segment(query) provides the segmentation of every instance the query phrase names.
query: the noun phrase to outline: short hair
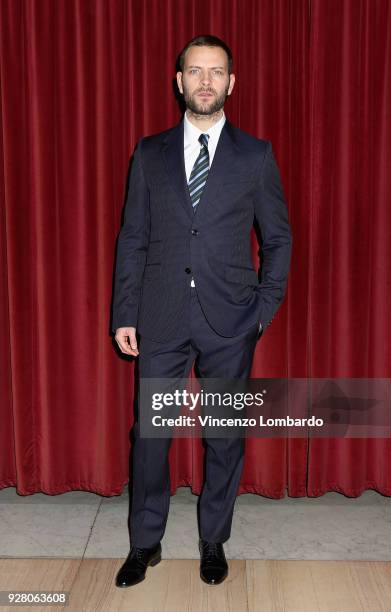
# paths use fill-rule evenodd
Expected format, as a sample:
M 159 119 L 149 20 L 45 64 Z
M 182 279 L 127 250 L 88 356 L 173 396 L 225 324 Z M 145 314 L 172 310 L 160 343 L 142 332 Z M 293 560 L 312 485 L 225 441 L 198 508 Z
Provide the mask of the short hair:
M 185 61 L 185 57 L 186 53 L 190 47 L 195 46 L 200 46 L 219 47 L 223 49 L 226 53 L 228 58 L 228 74 L 232 74 L 233 64 L 233 59 L 231 50 L 225 42 L 219 38 L 212 35 L 206 34 L 204 35 L 199 35 L 190 40 L 183 49 L 180 54 L 179 59 L 179 66 L 181 71 L 183 72 Z

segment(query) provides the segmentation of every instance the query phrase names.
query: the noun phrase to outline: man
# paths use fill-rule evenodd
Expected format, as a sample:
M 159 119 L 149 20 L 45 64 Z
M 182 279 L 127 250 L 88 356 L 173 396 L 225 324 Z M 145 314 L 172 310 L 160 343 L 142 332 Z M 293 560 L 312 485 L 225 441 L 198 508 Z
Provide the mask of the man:
M 187 106 L 184 118 L 174 128 L 140 139 L 135 150 L 123 226 L 119 234 L 113 309 L 113 329 L 117 343 L 124 354 L 139 356 L 140 378 L 187 378 L 195 358 L 202 377 L 244 379 L 249 377 L 256 343 L 270 323 L 284 298 L 291 255 L 292 238 L 283 188 L 270 141 L 258 139 L 233 126 L 224 115 L 224 102 L 235 86 L 231 51 L 223 41 L 207 34 L 192 39 L 180 54 L 177 84 Z M 147 567 L 161 561 L 161 543 L 169 510 L 170 492 L 168 453 L 171 440 L 167 438 L 152 439 L 140 436 L 139 420 L 135 425 L 133 465 L 133 495 L 130 521 L 132 547 L 116 578 L 116 586 L 130 586 L 144 579 Z M 229 571 L 222 544 L 230 537 L 233 511 L 243 465 L 244 438 L 206 438 L 206 479 L 199 499 L 201 578 L 208 584 L 220 584 Z M 262 273 L 260 282 L 252 264 L 250 239 L 254 216 L 259 226 L 262 242 Z M 138 346 L 136 332 L 141 336 Z

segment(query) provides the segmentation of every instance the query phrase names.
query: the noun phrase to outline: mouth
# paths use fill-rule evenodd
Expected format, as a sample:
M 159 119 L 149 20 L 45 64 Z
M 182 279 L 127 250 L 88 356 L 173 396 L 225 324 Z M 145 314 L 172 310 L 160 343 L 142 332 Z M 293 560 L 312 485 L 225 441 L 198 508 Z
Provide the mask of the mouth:
M 201 92 L 197 94 L 200 97 L 205 98 L 212 97 L 212 94 L 208 92 Z

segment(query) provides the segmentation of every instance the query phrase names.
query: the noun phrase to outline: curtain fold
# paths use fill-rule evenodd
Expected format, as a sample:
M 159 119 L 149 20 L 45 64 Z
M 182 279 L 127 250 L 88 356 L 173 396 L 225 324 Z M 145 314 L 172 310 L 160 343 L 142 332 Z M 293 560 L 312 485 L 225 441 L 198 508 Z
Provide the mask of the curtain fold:
M 40 491 L 51 494 L 80 489 L 108 496 L 122 493 L 128 480 L 137 363 L 120 354 L 109 333 L 116 239 L 122 222 L 130 158 L 138 138 L 172 127 L 182 117 L 173 89 L 176 56 L 187 41 L 196 34 L 209 32 L 225 39 L 233 51 L 236 84 L 224 110 L 234 124 L 260 138 L 270 139 L 282 174 L 293 233 L 292 264 L 286 300 L 256 349 L 252 377 L 364 378 L 389 377 L 391 368 L 391 335 L 388 302 L 391 293 L 390 186 L 390 42 L 391 8 L 388 0 L 208 0 L 55 0 L 3 0 L 0 6 L 0 271 L 0 488 L 15 486 L 22 496 Z M 391 496 L 390 439 L 310 439 L 247 439 L 245 465 L 239 492 L 252 492 L 271 497 L 318 495 L 333 489 L 354 497 L 369 487 Z M 174 439 L 170 453 L 171 490 L 185 484 L 199 494 L 203 480 L 201 440 Z M 254 264 L 259 249 L 253 234 Z
M 332 0 L 327 2 L 311 2 L 310 81 L 309 89 L 311 126 L 310 233 L 309 307 L 308 330 L 311 346 L 308 376 L 315 378 L 387 378 L 391 376 L 391 323 L 388 311 L 391 287 L 391 213 L 389 202 L 391 183 L 390 145 L 391 133 L 391 116 L 391 43 L 390 39 L 391 7 L 389 2 L 362 0 Z M 375 489 L 385 495 L 391 495 L 391 439 L 311 439 L 308 461 L 308 495 L 319 495 L 331 490 L 339 491 L 349 496 L 357 496 L 367 489 Z

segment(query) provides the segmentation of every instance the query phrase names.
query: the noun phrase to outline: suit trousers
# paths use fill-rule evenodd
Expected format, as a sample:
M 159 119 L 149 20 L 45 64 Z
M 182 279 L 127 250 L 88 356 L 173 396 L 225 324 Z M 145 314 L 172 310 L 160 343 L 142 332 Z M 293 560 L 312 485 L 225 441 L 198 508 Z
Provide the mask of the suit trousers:
M 187 378 L 195 361 L 202 378 L 249 379 L 258 335 L 258 323 L 239 335 L 232 337 L 224 337 L 216 333 L 207 321 L 198 298 L 196 288 L 189 287 L 190 296 L 186 313 L 186 333 L 181 337 L 172 339 L 168 342 L 159 342 L 142 335 L 139 340 L 139 376 L 147 378 Z M 169 512 L 170 496 L 169 452 L 172 438 L 150 438 L 140 436 L 139 420 L 135 420 L 132 467 L 133 475 L 132 497 L 130 519 L 130 539 L 132 545 L 143 548 L 155 547 L 163 537 Z M 230 536 L 233 512 L 244 461 L 245 441 L 243 437 L 217 438 L 205 437 L 205 481 L 198 501 L 200 537 L 210 542 L 225 542 Z

